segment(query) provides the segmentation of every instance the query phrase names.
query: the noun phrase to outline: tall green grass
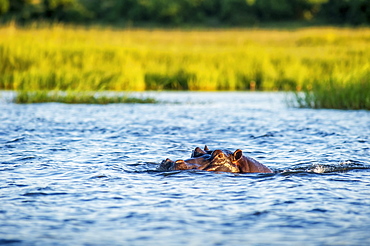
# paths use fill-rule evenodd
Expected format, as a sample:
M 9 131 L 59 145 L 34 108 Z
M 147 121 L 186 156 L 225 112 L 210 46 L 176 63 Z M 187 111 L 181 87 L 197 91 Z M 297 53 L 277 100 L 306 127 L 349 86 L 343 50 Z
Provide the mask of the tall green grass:
M 14 100 L 15 103 L 23 104 L 36 103 L 43 103 L 54 102 L 72 104 L 102 104 L 125 103 L 158 103 L 159 101 L 154 98 L 150 97 L 136 97 L 125 94 L 109 93 L 105 92 L 101 93 L 92 92 L 60 91 L 25 91 L 23 90 L 18 92 Z
M 74 27 L 57 24 L 42 26 L 38 25 L 22 28 L 10 24 L 0 28 L 0 89 L 30 91 L 56 90 L 61 91 L 100 91 L 105 90 L 120 91 L 167 90 L 204 90 L 208 91 L 221 90 L 301 90 L 315 88 L 319 85 L 325 88 L 330 80 L 334 84 L 326 90 L 333 93 L 341 83 L 343 78 L 350 78 L 351 90 L 360 90 L 370 82 L 363 74 L 369 72 L 370 62 L 370 28 L 349 29 L 345 28 L 307 28 L 291 30 L 245 29 L 217 30 L 149 30 L 137 29 L 119 30 L 111 29 Z
M 368 72 L 363 74 L 362 80 L 358 81 L 355 80 L 350 77 L 339 81 L 332 79 L 314 83 L 311 90 L 305 89 L 304 92 L 296 92 L 294 98 L 296 106 L 304 108 L 319 108 L 342 109 L 365 109 L 370 110 L 370 72 Z

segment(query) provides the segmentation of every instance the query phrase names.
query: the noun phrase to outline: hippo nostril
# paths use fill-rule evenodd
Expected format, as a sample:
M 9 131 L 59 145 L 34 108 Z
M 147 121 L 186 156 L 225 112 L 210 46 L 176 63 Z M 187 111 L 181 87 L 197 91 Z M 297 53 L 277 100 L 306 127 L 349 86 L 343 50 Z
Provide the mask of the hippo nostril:
M 167 159 L 162 161 L 161 164 L 170 163 L 173 161 L 168 158 Z

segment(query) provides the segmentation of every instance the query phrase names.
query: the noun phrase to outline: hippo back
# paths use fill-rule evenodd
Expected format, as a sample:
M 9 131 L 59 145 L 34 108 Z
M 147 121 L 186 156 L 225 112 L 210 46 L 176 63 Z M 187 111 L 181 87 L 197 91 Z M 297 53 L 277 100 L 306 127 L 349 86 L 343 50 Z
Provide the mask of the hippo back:
M 252 158 L 250 157 L 244 156 L 239 160 L 238 160 L 237 164 L 239 167 L 239 168 L 242 173 L 273 173 L 273 171 L 266 166 L 264 165 Z

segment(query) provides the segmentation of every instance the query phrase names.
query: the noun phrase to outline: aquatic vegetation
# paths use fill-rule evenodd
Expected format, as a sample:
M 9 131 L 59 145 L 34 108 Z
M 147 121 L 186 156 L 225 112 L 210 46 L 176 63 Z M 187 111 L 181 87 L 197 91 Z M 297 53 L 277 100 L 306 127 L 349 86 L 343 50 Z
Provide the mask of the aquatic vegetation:
M 123 103 L 159 103 L 155 98 L 147 97 L 143 98 L 131 96 L 126 94 L 114 94 L 108 95 L 107 93 L 85 92 L 79 92 L 71 91 L 67 92 L 53 91 L 18 91 L 14 99 L 14 103 L 23 103 L 21 104 L 30 103 L 40 103 L 55 102 L 73 104 L 100 104 Z
M 305 89 L 303 93 L 295 92 L 295 101 L 298 107 L 307 108 L 320 108 L 343 109 L 365 109 L 370 110 L 370 73 L 368 72 L 363 74 L 362 80 L 358 81 L 350 77 L 339 80 L 327 80 L 313 83 L 312 89 Z
M 247 29 L 181 30 L 156 30 L 132 29 L 118 30 L 109 28 L 65 26 L 60 24 L 44 25 L 39 24 L 25 28 L 16 27 L 13 23 L 0 28 L 0 89 L 30 91 L 56 90 L 61 91 L 126 91 L 161 90 L 201 90 L 205 91 L 226 90 L 296 90 L 306 91 L 306 97 L 310 98 L 312 92 L 319 101 L 318 91 L 325 93 L 349 89 L 360 101 L 357 105 L 367 105 L 367 97 L 356 93 L 369 83 L 369 78 L 363 74 L 369 74 L 370 60 L 370 28 L 351 29 L 345 28 L 307 28 L 288 30 Z M 333 95 L 333 100 L 343 100 L 335 93 L 328 93 Z M 325 107 L 320 103 L 315 103 L 315 107 Z M 351 86 L 343 87 L 342 81 Z M 296 97 L 299 102 L 307 99 Z

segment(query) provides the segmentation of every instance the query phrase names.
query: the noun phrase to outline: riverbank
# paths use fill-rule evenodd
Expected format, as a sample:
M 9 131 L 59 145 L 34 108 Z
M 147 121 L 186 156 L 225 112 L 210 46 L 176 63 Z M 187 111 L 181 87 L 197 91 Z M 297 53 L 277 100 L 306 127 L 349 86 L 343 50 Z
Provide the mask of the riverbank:
M 331 27 L 303 28 L 288 30 L 270 29 L 228 29 L 192 30 L 128 29 L 122 30 L 93 27 L 89 28 L 73 26 L 57 25 L 22 28 L 10 24 L 0 28 L 0 89 L 30 91 L 121 91 L 174 90 L 213 91 L 222 90 L 261 90 L 274 91 L 278 90 L 311 91 L 318 85 L 335 91 L 338 84 L 351 83 L 356 91 L 363 91 L 369 82 L 370 54 L 370 28 L 335 28 Z M 367 95 L 359 100 L 370 100 Z M 334 87 L 325 86 L 330 82 Z

